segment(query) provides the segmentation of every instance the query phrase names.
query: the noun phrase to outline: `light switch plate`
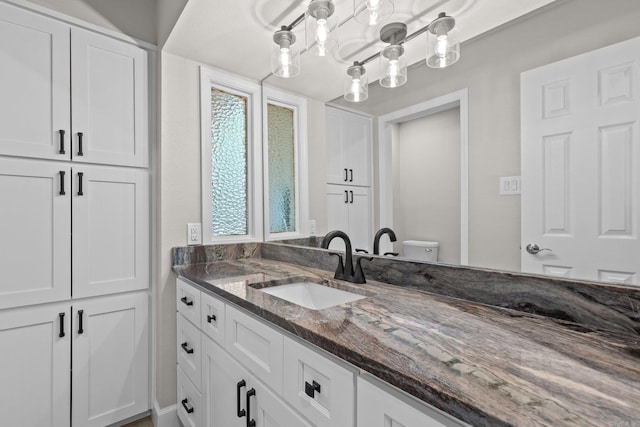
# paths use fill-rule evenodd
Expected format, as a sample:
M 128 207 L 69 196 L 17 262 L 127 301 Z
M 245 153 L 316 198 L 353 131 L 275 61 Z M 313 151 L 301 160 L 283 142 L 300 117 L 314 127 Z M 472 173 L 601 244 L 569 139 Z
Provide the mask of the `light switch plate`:
M 196 245 L 202 243 L 201 228 L 201 223 L 187 223 L 187 245 Z
M 500 177 L 500 184 L 499 195 L 514 195 L 521 194 L 521 176 L 510 176 L 508 177 Z

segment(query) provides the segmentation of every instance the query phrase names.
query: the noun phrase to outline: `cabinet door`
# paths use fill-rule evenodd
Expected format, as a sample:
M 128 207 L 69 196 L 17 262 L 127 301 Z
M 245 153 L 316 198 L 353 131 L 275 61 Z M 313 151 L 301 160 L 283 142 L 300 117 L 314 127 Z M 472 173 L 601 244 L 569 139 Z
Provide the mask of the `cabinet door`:
M 202 395 L 187 377 L 181 367 L 177 366 L 177 398 L 178 402 L 176 411 L 182 426 L 187 427 L 199 427 L 203 426 L 203 412 Z
M 349 217 L 348 213 L 349 191 L 348 187 L 336 185 L 327 185 L 327 191 L 326 195 L 327 205 L 327 226 L 329 231 L 336 230 L 340 230 L 349 233 Z M 340 239 L 333 239 L 328 249 L 335 250 L 344 251 L 345 247 L 344 242 Z
M 372 140 L 372 119 L 367 117 L 335 108 L 327 107 L 326 112 L 327 183 L 355 186 L 371 186 Z
M 106 297 L 73 303 L 73 352 L 72 369 L 73 405 L 72 409 L 73 425 L 82 426 L 105 426 L 138 414 L 149 409 L 149 368 L 148 293 L 140 293 Z
M 371 186 L 371 168 L 372 158 L 371 154 L 372 140 L 372 122 L 370 118 L 347 112 L 343 112 L 344 116 L 342 123 L 342 137 L 344 142 L 347 160 L 348 176 L 348 184 L 351 186 Z
M 0 95 L 0 154 L 52 159 L 68 159 L 70 151 L 68 143 L 70 124 L 69 26 L 49 18 L 2 3 L 0 3 Z M 65 131 L 65 146 L 60 146 L 60 131 Z
M 354 250 L 357 248 L 365 249 L 372 253 L 372 211 L 370 189 L 366 187 L 349 187 L 349 195 L 348 212 L 349 224 L 348 233 L 351 239 Z
M 200 389 L 202 373 L 201 368 L 202 353 L 201 338 L 201 332 L 181 314 L 177 313 L 176 335 L 177 337 L 177 362 L 187 376 L 196 388 Z
M 0 309 L 10 307 L 64 300 L 70 298 L 70 279 L 71 275 L 70 258 L 71 247 L 70 230 L 71 209 L 70 202 L 70 171 L 66 165 L 39 161 L 0 158 L 0 193 L 2 197 L 2 205 L 0 209 L 0 240 L 3 249 L 0 258 L 0 269 L 4 276 L 0 283 Z
M 77 298 L 115 293 L 148 288 L 149 276 L 149 202 L 148 177 L 145 171 L 132 169 L 91 166 L 74 166 L 72 184 L 73 228 L 73 297 Z
M 147 55 L 144 50 L 131 44 L 73 27 L 71 34 L 71 67 L 73 83 L 72 100 L 73 109 L 72 118 L 73 160 L 83 162 L 145 167 L 148 165 L 148 121 Z M 81 148 L 79 134 L 83 134 Z
M 251 420 L 256 420 L 256 427 L 312 427 L 312 424 L 308 423 L 290 407 L 287 405 L 270 390 L 259 381 L 256 380 L 251 383 L 251 388 L 255 390 L 255 395 L 248 398 L 247 403 L 248 412 L 247 417 Z M 341 424 L 334 424 L 342 426 Z
M 28 427 L 69 427 L 70 387 L 69 375 L 70 363 L 70 312 L 68 304 L 53 304 L 44 306 L 0 311 L 0 382 L 0 418 L 2 425 Z
M 221 347 L 208 337 L 203 336 L 203 351 L 202 362 L 203 382 L 202 386 L 203 416 L 203 426 L 210 427 L 246 427 L 246 394 L 250 380 L 248 372 L 230 357 Z M 238 411 L 242 411 L 244 415 L 238 416 Z

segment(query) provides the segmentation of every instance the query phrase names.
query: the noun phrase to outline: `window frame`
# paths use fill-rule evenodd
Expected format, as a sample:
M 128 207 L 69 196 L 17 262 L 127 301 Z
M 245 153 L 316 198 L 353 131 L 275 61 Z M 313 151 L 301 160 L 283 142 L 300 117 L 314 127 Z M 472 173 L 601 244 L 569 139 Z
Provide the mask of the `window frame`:
M 272 241 L 309 237 L 309 231 L 308 151 L 307 142 L 307 99 L 269 86 L 264 86 L 262 99 L 263 123 L 263 193 L 265 197 L 263 217 L 264 221 L 264 241 Z M 269 190 L 268 125 L 268 104 L 291 109 L 294 113 L 294 144 L 295 214 L 296 232 L 270 233 L 270 201 L 265 199 L 270 194 Z
M 238 243 L 262 241 L 264 237 L 263 226 L 263 170 L 261 130 L 262 114 L 261 89 L 259 84 L 221 71 L 200 66 L 201 136 L 201 167 L 202 235 L 203 244 L 224 243 Z M 211 155 L 211 88 L 214 88 L 247 98 L 247 235 L 214 236 L 211 221 L 212 216 L 211 195 L 212 184 L 211 179 L 212 160 Z

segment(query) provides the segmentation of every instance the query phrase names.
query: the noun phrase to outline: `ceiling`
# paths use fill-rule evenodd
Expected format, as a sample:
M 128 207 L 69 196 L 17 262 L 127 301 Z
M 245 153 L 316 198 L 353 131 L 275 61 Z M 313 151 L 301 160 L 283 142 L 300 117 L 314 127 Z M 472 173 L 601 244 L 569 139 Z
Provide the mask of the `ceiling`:
M 328 101 L 342 95 L 347 67 L 356 60 L 360 61 L 379 51 L 384 45 L 379 39 L 379 28 L 387 22 L 403 22 L 407 25 L 409 34 L 423 27 L 436 18 L 439 12 L 445 12 L 455 18 L 461 41 L 468 40 L 498 26 L 550 3 L 556 0 L 395 0 L 395 10 L 391 19 L 377 27 L 364 26 L 353 19 L 353 0 L 335 0 L 339 26 L 339 48 L 335 55 L 320 58 L 307 53 L 301 55 L 301 73 L 294 78 L 284 79 L 270 75 L 270 56 L 273 33 L 283 25 L 289 25 L 305 10 L 310 0 L 189 0 L 164 47 L 168 52 L 257 81 L 267 78 L 267 84 L 322 101 Z M 426 34 L 407 42 L 405 46 L 408 65 L 424 60 L 426 48 Z M 375 60 L 365 66 L 370 84 L 379 78 L 378 64 Z M 304 22 L 293 29 L 299 44 L 304 47 Z M 460 55 L 464 58 L 464 44 Z

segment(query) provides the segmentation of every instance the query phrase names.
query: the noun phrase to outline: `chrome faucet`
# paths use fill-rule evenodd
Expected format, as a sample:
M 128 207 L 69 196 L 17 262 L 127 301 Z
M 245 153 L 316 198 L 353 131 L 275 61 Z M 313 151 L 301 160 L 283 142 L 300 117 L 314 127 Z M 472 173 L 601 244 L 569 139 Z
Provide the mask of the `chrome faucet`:
M 379 243 L 380 239 L 384 234 L 388 234 L 391 242 L 396 242 L 397 238 L 393 230 L 390 228 L 385 227 L 378 230 L 374 238 L 374 244 L 373 253 L 376 255 L 380 254 L 379 253 Z M 385 253 L 385 255 L 389 254 L 393 255 L 397 255 L 397 253 Z
M 345 243 L 345 256 L 344 265 L 343 262 L 342 255 L 334 252 L 330 252 L 330 255 L 334 255 L 339 258 L 338 265 L 336 269 L 334 277 L 335 279 L 348 281 L 354 283 L 366 283 L 363 270 L 362 271 L 361 261 L 363 258 L 371 261 L 373 257 L 356 257 L 356 263 L 355 274 L 354 271 L 352 256 L 352 247 L 350 239 L 347 234 L 339 230 L 335 230 L 330 232 L 323 238 L 321 248 L 328 249 L 330 242 L 337 237 L 341 238 Z

